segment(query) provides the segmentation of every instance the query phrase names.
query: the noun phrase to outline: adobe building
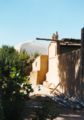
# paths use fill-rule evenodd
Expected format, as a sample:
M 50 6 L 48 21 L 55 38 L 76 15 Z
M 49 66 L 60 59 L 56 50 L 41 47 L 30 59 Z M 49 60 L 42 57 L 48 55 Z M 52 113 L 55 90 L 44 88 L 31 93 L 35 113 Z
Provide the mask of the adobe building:
M 32 72 L 30 74 L 30 80 L 32 85 L 35 86 L 38 84 L 43 84 L 43 82 L 46 78 L 46 74 L 48 70 L 48 56 L 46 55 L 40 55 L 42 56 L 38 56 L 35 60 L 32 65 Z
M 49 88 L 49 90 L 50 88 L 52 93 L 61 94 L 61 93 L 66 94 L 68 94 L 72 96 L 76 96 L 82 98 L 83 100 L 84 92 L 84 60 L 83 62 L 84 56 L 84 27 L 81 31 L 81 40 L 73 39 L 66 39 L 58 40 L 58 36 L 54 34 L 52 37 L 52 40 L 49 45 L 48 50 L 48 55 L 42 55 L 38 57 L 37 57 L 32 66 L 32 71 L 30 75 L 30 80 L 33 86 L 35 86 L 39 84 L 41 84 Z

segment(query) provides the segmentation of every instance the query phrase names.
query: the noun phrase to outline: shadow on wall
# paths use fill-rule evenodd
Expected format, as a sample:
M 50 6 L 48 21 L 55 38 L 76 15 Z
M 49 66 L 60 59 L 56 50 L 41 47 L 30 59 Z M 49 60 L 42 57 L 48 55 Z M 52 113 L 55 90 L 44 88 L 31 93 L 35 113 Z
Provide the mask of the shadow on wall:
M 78 50 L 66 53 L 67 54 L 62 54 L 58 56 L 59 64 L 58 66 L 59 70 L 59 75 L 61 82 L 61 86 L 64 91 L 65 94 L 68 94 L 68 92 L 70 96 L 80 96 L 81 94 L 80 95 L 81 91 L 81 79 L 80 64 L 80 49 L 78 49 Z

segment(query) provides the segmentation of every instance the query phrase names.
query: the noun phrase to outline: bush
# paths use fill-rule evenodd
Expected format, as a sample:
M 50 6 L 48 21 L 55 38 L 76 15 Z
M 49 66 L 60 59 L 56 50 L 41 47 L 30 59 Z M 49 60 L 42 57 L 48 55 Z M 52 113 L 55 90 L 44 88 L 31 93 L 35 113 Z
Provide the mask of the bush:
M 29 93 L 32 91 L 31 85 L 28 83 L 27 79 L 27 75 L 25 73 L 25 68 L 27 64 L 27 59 L 29 59 L 29 55 L 28 57 L 27 54 L 23 53 L 22 55 L 22 53 L 18 53 L 13 47 L 3 46 L 0 50 L 0 88 L 2 103 L 3 108 L 5 117 L 6 120 L 18 120 L 20 115 L 21 108 L 23 107 L 25 98 L 28 98 Z

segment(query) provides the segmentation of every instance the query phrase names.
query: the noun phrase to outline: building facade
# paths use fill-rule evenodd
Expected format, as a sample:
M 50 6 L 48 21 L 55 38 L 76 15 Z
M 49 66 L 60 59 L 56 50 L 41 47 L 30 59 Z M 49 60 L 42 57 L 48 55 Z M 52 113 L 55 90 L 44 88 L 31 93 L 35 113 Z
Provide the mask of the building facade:
M 83 27 L 81 34 L 81 40 L 73 39 L 62 39 L 61 41 L 53 39 L 50 43 L 48 49 L 48 56 L 43 55 L 38 57 L 34 62 L 33 64 L 33 68 L 30 77 L 30 81 L 32 81 L 32 84 L 36 85 L 39 84 L 47 85 L 48 87 L 48 88 L 52 89 L 52 92 L 56 92 L 58 94 L 65 93 L 63 94 L 68 94 L 72 96 L 74 96 L 81 97 L 83 100 L 84 92 L 84 60 L 83 62 L 84 54 L 84 29 Z M 35 64 L 37 64 L 36 68 L 35 65 Z

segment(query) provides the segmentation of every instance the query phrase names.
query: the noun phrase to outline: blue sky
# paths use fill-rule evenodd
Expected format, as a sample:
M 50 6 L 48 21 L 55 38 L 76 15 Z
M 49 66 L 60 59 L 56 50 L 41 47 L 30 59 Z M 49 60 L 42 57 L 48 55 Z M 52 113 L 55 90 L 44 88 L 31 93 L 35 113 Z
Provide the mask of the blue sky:
M 26 41 L 30 41 L 35 40 L 36 37 L 41 37 L 50 38 L 54 32 L 58 31 L 59 33 L 59 37 L 60 39 L 65 37 L 74 38 L 80 38 L 80 35 L 81 29 L 84 25 L 84 0 L 0 0 L 0 46 L 4 44 L 11 45 L 15 45 L 22 42 Z

